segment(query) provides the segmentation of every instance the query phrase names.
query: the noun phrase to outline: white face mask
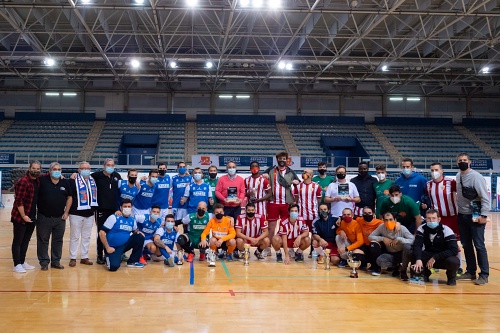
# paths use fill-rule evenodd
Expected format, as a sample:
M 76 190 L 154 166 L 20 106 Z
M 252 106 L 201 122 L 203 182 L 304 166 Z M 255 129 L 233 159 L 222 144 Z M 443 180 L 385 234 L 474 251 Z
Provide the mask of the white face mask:
M 230 168 L 227 170 L 228 174 L 232 176 L 236 174 L 236 169 L 234 168 Z
M 394 197 L 390 197 L 390 200 L 395 204 L 399 203 L 401 199 L 400 200 L 400 196 L 396 196 Z
M 437 171 L 433 171 L 432 173 L 431 171 L 431 175 L 434 180 L 438 179 L 441 175 L 441 173 Z
M 132 212 L 132 208 L 130 208 L 126 207 L 128 208 L 123 208 L 122 210 L 122 214 L 126 217 L 130 216 Z
M 386 174 L 384 173 L 380 173 L 382 174 L 377 174 L 377 177 L 379 181 L 385 180 L 386 176 Z

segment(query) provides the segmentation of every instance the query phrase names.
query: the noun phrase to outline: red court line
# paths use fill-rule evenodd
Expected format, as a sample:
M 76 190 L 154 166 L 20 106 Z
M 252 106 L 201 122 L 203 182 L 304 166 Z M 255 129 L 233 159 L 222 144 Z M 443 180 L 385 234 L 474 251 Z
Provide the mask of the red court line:
M 490 269 L 497 270 L 495 271 L 500 271 L 500 269 L 495 268 L 490 266 Z
M 230 295 L 232 296 L 236 296 L 233 290 L 229 290 Z

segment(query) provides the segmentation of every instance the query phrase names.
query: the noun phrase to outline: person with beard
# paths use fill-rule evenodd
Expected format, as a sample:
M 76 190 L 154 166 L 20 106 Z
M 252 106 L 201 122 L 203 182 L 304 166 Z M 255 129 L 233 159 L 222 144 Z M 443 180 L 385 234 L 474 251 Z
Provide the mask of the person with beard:
M 427 179 L 415 170 L 412 158 L 404 158 L 401 163 L 402 171 L 400 177 L 396 179 L 395 184 L 399 185 L 401 193 L 413 199 L 415 203 L 420 203 L 421 198 L 425 193 L 426 189 Z
M 194 249 L 199 249 L 199 261 L 206 261 L 206 253 L 207 247 L 199 246 L 201 239 L 201 235 L 203 232 L 210 219 L 209 214 L 207 211 L 207 204 L 203 201 L 198 203 L 197 209 L 196 213 L 189 214 L 183 218 L 182 222 L 184 226 L 185 233 L 180 235 L 177 241 L 179 245 L 188 255 L 187 261 L 192 262 L 195 256 Z
M 369 248 L 370 244 L 369 236 L 379 225 L 383 223 L 383 221 L 379 219 L 376 219 L 372 208 L 367 206 L 362 209 L 362 216 L 356 218 L 356 220 L 362 229 L 364 242 Z M 372 256 L 372 252 L 370 247 L 367 252 L 368 260 L 371 264 L 372 270 L 376 263 L 376 257 Z
M 328 175 L 327 174 L 327 163 L 322 161 L 318 163 L 318 175 L 317 175 L 312 178 L 312 181 L 318 184 L 319 184 L 322 189 L 322 195 L 320 203 L 321 204 L 325 203 L 324 200 L 325 194 L 327 189 L 329 185 L 335 181 L 333 177 Z M 326 205 L 330 208 L 330 203 Z
M 151 206 L 155 205 L 161 208 L 160 218 L 161 218 L 163 222 L 168 212 L 169 204 L 169 194 L 171 187 L 171 179 L 167 173 L 167 166 L 164 162 L 159 162 L 157 168 L 158 174 L 151 202 Z
M 368 162 L 363 161 L 358 164 L 358 175 L 350 180 L 356 187 L 359 193 L 360 201 L 355 204 L 354 211 L 354 215 L 357 217 L 361 216 L 364 207 L 370 207 L 372 210 L 375 209 L 376 192 L 375 191 L 374 186 L 377 181 L 375 178 L 369 175 L 369 166 Z
M 255 213 L 261 215 L 266 221 L 267 215 L 267 201 L 271 196 L 269 181 L 265 177 L 260 174 L 260 164 L 256 161 L 252 161 L 250 165 L 251 176 L 247 177 L 245 180 L 246 195 L 249 203 L 255 204 Z
M 138 174 L 137 169 L 129 169 L 127 173 L 127 181 L 123 180 L 119 180 L 119 196 L 117 206 L 119 210 L 119 208 L 123 199 L 129 199 L 133 201 L 138 193 L 141 187 L 139 182 L 137 182 Z
M 251 203 L 246 205 L 246 213 L 238 216 L 235 227 L 236 231 L 236 243 L 238 250 L 244 252 L 244 245 L 247 244 L 257 247 L 254 254 L 258 260 L 264 260 L 264 256 L 262 254 L 263 250 L 269 246 L 271 242 L 268 236 L 268 223 L 263 215 L 257 214 L 255 204 Z
M 348 208 L 352 210 L 354 203 L 358 203 L 360 200 L 359 194 L 356 185 L 346 180 L 346 167 L 342 165 L 338 165 L 336 169 L 336 173 L 337 181 L 329 185 L 326 192 L 325 197 L 325 203 L 331 203 L 331 215 L 334 217 L 341 217 L 344 208 Z
M 361 266 L 366 266 L 366 255 L 368 252 L 368 246 L 365 245 L 361 227 L 357 221 L 353 219 L 353 213 L 351 208 L 343 208 L 340 224 L 336 231 L 336 241 L 337 247 L 341 260 L 338 266 L 341 268 L 347 265 L 348 252 L 352 251 L 354 259 L 361 261 Z

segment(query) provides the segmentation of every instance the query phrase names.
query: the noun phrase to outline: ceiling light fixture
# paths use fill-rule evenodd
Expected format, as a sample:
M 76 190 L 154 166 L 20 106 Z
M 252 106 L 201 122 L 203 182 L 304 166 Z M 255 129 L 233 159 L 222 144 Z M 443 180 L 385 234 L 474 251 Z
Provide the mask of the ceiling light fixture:
M 54 66 L 55 64 L 55 60 L 51 58 L 47 58 L 43 60 L 43 63 L 48 66 Z
M 177 69 L 177 63 L 175 61 L 171 61 L 169 65 L 170 65 L 170 67 L 175 69 L 176 67 Z
M 130 62 L 131 67 L 135 69 L 139 68 L 140 67 L 140 63 L 139 60 L 135 59 L 132 59 Z

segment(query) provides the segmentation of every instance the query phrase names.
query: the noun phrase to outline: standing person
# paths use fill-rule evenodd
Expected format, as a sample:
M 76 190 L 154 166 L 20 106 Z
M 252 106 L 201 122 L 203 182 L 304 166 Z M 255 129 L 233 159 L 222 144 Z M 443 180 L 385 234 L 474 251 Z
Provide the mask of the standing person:
M 218 200 L 215 193 L 217 183 L 219 178 L 217 176 L 218 172 L 218 168 L 213 165 L 208 168 L 208 177 L 204 178 L 204 182 L 208 184 L 209 184 L 211 192 L 211 196 L 213 200 L 213 204 L 208 206 L 208 212 L 211 216 L 213 213 L 213 205 L 217 203 L 219 201 Z
M 380 215 L 381 206 L 384 199 L 389 198 L 389 189 L 395 182 L 387 179 L 387 174 L 386 165 L 381 164 L 376 166 L 376 174 L 378 181 L 373 185 L 376 195 L 376 211 L 375 209 L 376 217 Z
M 184 195 L 180 202 L 182 206 L 187 201 L 187 214 L 196 213 L 199 202 L 204 202 L 208 205 L 213 204 L 213 200 L 211 196 L 210 186 L 204 182 L 203 178 L 203 174 L 201 168 L 197 167 L 193 170 L 193 182 L 187 186 L 186 186 L 185 190 Z
M 138 193 L 140 189 L 140 183 L 137 182 L 138 175 L 138 171 L 135 169 L 129 169 L 127 173 L 127 180 L 120 180 L 118 184 L 119 190 L 119 196 L 118 200 L 117 207 L 120 207 L 121 201 L 124 199 L 129 199 L 133 201 Z
M 254 161 L 250 163 L 251 176 L 247 177 L 245 180 L 246 195 L 249 203 L 254 203 L 256 211 L 255 213 L 263 216 L 265 220 L 267 216 L 267 201 L 271 196 L 269 181 L 265 177 L 260 174 L 260 166 L 258 162 Z
M 457 156 L 457 164 L 460 170 L 456 175 L 457 184 L 458 223 L 461 241 L 464 251 L 467 265 L 466 272 L 457 279 L 462 280 L 475 280 L 475 285 L 484 285 L 488 283 L 489 271 L 489 264 L 487 252 L 484 239 L 485 227 L 488 220 L 488 216 L 490 209 L 490 198 L 485 179 L 476 171 L 471 169 L 469 154 L 462 153 Z M 476 280 L 476 274 L 477 264 L 481 270 Z M 473 214 L 479 216 L 473 220 Z
M 422 223 L 422 217 L 420 214 L 420 210 L 417 204 L 409 197 L 401 193 L 400 188 L 396 183 L 389 188 L 389 193 L 390 197 L 384 200 L 379 214 L 380 218 L 383 218 L 384 214 L 388 212 L 393 213 L 394 217 L 400 224 L 405 226 L 411 233 L 415 234 L 416 230 Z
M 61 165 L 57 162 L 52 162 L 49 167 L 49 174 L 40 177 L 40 183 L 38 203 L 37 246 L 37 254 L 39 262 L 43 271 L 47 271 L 50 262 L 52 268 L 59 269 L 65 269 L 60 263 L 62 255 L 63 239 L 66 227 L 66 223 L 72 203 L 72 197 L 69 183 L 66 179 L 61 179 Z M 49 257 L 48 253 L 49 241 L 51 238 L 51 256 Z
M 360 197 L 356 185 L 347 181 L 346 176 L 346 169 L 344 165 L 339 165 L 336 169 L 336 173 L 337 181 L 329 185 L 325 195 L 325 203 L 331 203 L 331 215 L 338 218 L 342 216 L 342 211 L 346 208 L 353 210 L 354 203 L 360 202 Z
M 38 200 L 38 195 L 40 184 L 39 176 L 41 171 L 41 163 L 37 161 L 32 161 L 29 166 L 28 170 L 24 176 L 19 179 L 15 185 L 15 197 L 11 214 L 11 221 L 13 225 L 13 237 L 11 249 L 14 266 L 13 271 L 19 273 L 26 273 L 26 270 L 32 270 L 36 268 L 25 261 L 27 251 L 31 237 L 35 228 L 37 217 L 37 213 L 36 208 Z
M 318 163 L 318 175 L 314 176 L 312 179 L 312 181 L 320 185 L 322 189 L 322 197 L 320 203 L 321 204 L 325 203 L 324 200 L 325 194 L 327 189 L 329 185 L 335 181 L 333 177 L 328 175 L 327 174 L 327 163 L 322 161 Z M 329 209 L 331 204 L 327 204 Z
M 76 260 L 78 253 L 79 244 L 81 238 L 80 255 L 80 264 L 89 265 L 93 265 L 88 256 L 92 229 L 94 222 L 94 212 L 97 207 L 97 189 L 95 181 L 91 176 L 91 168 L 89 162 L 83 161 L 79 163 L 78 173 L 75 180 L 71 179 L 68 181 L 70 186 L 70 192 L 72 196 L 72 204 L 69 211 L 70 231 L 70 247 L 69 245 L 70 258 L 69 267 L 76 267 Z
M 140 185 L 140 189 L 138 193 L 133 201 L 133 215 L 145 215 L 149 213 L 152 206 L 153 206 L 152 201 L 158 179 L 158 170 L 150 170 L 148 177 L 146 182 L 142 181 Z M 160 216 L 161 219 L 161 213 Z
M 288 152 L 280 152 L 276 154 L 277 165 L 267 169 L 264 173 L 263 176 L 268 178 L 270 185 L 271 196 L 267 206 L 267 218 L 269 225 L 269 237 L 272 241 L 276 232 L 276 225 L 278 220 L 282 221 L 288 218 L 289 214 L 289 205 L 294 203 L 294 199 L 292 191 L 292 186 L 299 184 L 299 178 L 293 170 L 287 166 L 288 156 Z M 271 255 L 271 251 L 268 247 L 266 255 Z
M 376 192 L 375 191 L 374 186 L 377 182 L 377 180 L 369 174 L 369 166 L 368 162 L 363 161 L 358 164 L 358 175 L 350 180 L 356 187 L 359 193 L 360 201 L 355 204 L 354 211 L 354 215 L 357 217 L 363 216 L 363 207 L 370 207 L 372 210 L 375 209 Z
M 167 172 L 167 166 L 164 162 L 159 162 L 157 168 L 158 174 L 157 178 L 157 182 L 154 190 L 153 195 L 151 202 L 151 206 L 155 205 L 161 208 L 160 218 L 164 221 L 166 216 L 168 212 L 169 204 L 169 197 L 171 186 L 171 179 Z
M 241 205 L 245 197 L 245 184 L 244 179 L 236 174 L 236 165 L 233 161 L 229 161 L 226 166 L 227 174 L 219 178 L 216 188 L 216 195 L 219 202 L 223 205 L 224 209 L 223 209 L 225 216 L 233 217 L 232 218 L 235 222 L 237 218 L 241 213 Z
M 180 161 L 177 165 L 178 174 L 172 177 L 172 212 L 175 217 L 175 221 L 182 220 L 187 214 L 187 204 L 185 201 L 182 205 L 181 200 L 184 195 L 186 186 L 187 186 L 192 182 L 192 178 L 189 174 L 187 170 L 185 162 Z
M 420 205 L 421 197 L 425 194 L 427 179 L 420 174 L 414 170 L 413 160 L 410 158 L 404 158 L 401 163 L 402 167 L 402 172 L 399 178 L 395 180 L 395 184 L 399 185 L 401 190 L 401 194 L 408 196 L 413 199 L 413 201 Z
M 119 173 L 115 171 L 115 164 L 113 158 L 108 158 L 104 160 L 103 170 L 92 173 L 91 175 L 96 184 L 98 194 L 98 205 L 95 218 L 98 232 L 102 230 L 104 223 L 110 215 L 115 213 L 119 195 L 118 184 L 121 179 L 121 177 Z M 105 264 L 104 255 L 104 246 L 98 234 L 97 239 L 97 258 L 96 263 L 101 265 Z

